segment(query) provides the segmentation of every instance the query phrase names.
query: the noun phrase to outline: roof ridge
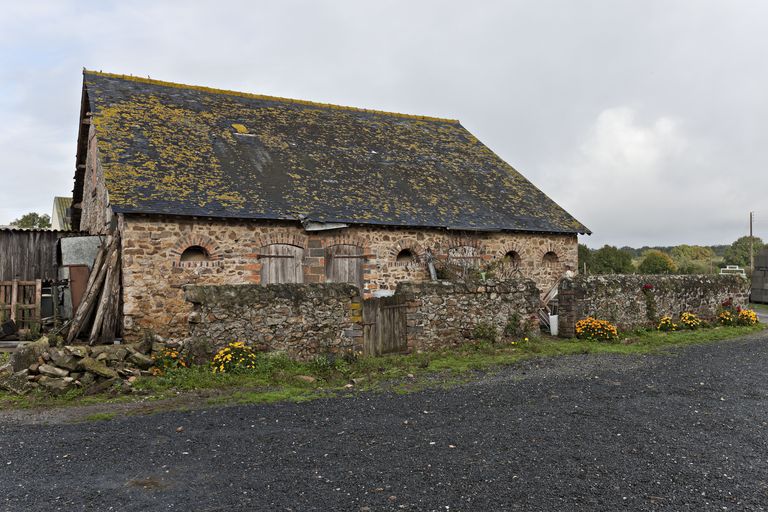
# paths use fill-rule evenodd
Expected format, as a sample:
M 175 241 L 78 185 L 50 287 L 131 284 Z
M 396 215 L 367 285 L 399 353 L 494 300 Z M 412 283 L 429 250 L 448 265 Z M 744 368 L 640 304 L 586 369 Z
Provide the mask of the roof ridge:
M 172 87 L 240 97 L 298 104 L 317 107 L 352 111 L 377 114 L 412 119 L 430 121 L 446 122 L 454 124 L 460 124 L 459 120 L 429 116 L 399 113 L 380 110 L 340 105 L 297 99 L 251 93 L 195 85 L 185 84 L 135 76 L 88 70 L 84 68 L 82 74 L 114 78 L 142 83 L 167 87 Z

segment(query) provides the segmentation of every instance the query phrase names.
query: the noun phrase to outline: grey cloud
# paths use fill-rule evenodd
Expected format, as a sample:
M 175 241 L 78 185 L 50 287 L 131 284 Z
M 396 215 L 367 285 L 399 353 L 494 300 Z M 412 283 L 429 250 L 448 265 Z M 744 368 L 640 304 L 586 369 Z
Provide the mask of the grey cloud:
M 0 112 L 5 126 L 0 132 L 0 224 L 28 210 L 49 211 L 52 195 L 70 192 L 82 67 L 196 84 L 388 110 L 459 118 L 468 129 L 596 232 L 588 244 L 727 243 L 744 233 L 747 210 L 760 210 L 768 183 L 767 159 L 768 69 L 762 64 L 768 51 L 768 5 L 759 1 L 711 1 L 547 0 L 539 2 L 354 1 L 216 2 L 41 2 L 13 5 L 0 22 Z

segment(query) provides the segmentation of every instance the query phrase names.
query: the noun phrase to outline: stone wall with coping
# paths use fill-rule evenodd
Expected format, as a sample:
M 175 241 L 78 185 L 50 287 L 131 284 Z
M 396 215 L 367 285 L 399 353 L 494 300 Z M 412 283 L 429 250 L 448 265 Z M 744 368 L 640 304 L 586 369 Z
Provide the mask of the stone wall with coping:
M 472 340 L 475 326 L 482 323 L 492 325 L 501 338 L 509 321 L 518 321 L 522 330 L 539 326 L 535 316 L 539 302 L 540 292 L 534 281 L 522 279 L 513 281 L 476 283 L 427 282 L 423 283 L 400 283 L 396 293 L 406 299 L 408 347 L 412 350 L 432 350 L 457 345 Z
M 623 330 L 656 325 L 660 317 L 666 315 L 677 317 L 684 312 L 693 312 L 703 318 L 715 318 L 718 309 L 725 300 L 732 298 L 735 306 L 747 306 L 749 297 L 749 282 L 742 277 L 734 275 L 675 275 L 671 276 L 649 275 L 601 275 L 597 276 L 579 276 L 561 281 L 558 292 L 559 334 L 563 337 L 575 337 L 575 322 L 588 316 L 610 321 Z
M 548 290 L 568 267 L 575 269 L 577 264 L 577 240 L 575 235 L 555 235 L 516 233 L 465 233 L 434 229 L 414 229 L 367 226 L 354 226 L 337 230 L 306 232 L 298 222 L 258 221 L 127 215 L 120 215 L 118 224 L 122 237 L 123 254 L 122 263 L 124 336 L 128 341 L 141 339 L 144 331 L 151 331 L 164 337 L 183 338 L 187 336 L 187 317 L 192 307 L 184 298 L 182 287 L 189 284 L 204 285 L 260 284 L 261 267 L 259 254 L 265 246 L 276 243 L 285 243 L 303 248 L 304 283 L 324 283 L 327 248 L 337 244 L 351 244 L 360 246 L 365 257 L 363 264 L 364 286 L 363 295 L 367 297 L 380 290 L 394 291 L 400 281 L 422 282 L 430 279 L 423 257 L 428 248 L 438 258 L 445 258 L 452 247 L 473 246 L 481 262 L 488 263 L 502 259 L 507 252 L 514 251 L 520 255 L 520 275 L 533 280 L 541 291 Z M 210 260 L 199 262 L 180 262 L 180 255 L 189 246 L 202 246 L 209 252 Z M 409 249 L 420 259 L 416 262 L 406 263 L 396 261 L 401 249 Z M 542 257 L 551 250 L 560 260 L 554 265 L 545 263 Z
M 240 341 L 264 351 L 279 351 L 298 359 L 310 359 L 319 354 L 363 350 L 362 307 L 358 289 L 350 284 L 306 284 L 235 285 L 209 286 L 192 285 L 184 287 L 185 297 L 194 307 L 188 318 L 191 345 L 204 347 L 210 356 L 218 349 L 234 341 Z

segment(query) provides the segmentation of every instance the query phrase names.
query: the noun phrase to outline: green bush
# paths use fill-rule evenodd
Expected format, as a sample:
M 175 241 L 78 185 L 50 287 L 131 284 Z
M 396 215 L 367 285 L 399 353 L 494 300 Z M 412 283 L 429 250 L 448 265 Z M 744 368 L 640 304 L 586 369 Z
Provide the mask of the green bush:
M 663 252 L 656 250 L 650 250 L 646 252 L 644 257 L 638 268 L 638 273 L 643 274 L 670 274 L 676 272 L 676 267 L 671 257 Z
M 526 333 L 526 326 L 522 322 L 521 316 L 516 311 L 509 316 L 503 332 L 504 336 L 510 338 L 516 338 L 523 337 Z
M 481 342 L 485 342 L 493 344 L 497 342 L 498 334 L 496 327 L 492 324 L 487 322 L 478 322 L 474 327 L 472 333 L 472 338 L 477 341 Z

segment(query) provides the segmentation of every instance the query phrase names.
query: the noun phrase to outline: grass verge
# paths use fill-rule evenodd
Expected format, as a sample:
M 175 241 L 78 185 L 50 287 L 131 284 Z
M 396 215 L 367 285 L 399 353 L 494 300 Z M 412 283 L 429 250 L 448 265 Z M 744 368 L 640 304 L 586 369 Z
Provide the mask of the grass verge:
M 103 412 L 99 412 L 101 413 L 96 413 L 89 415 L 84 418 L 84 421 L 93 421 L 91 422 L 100 421 L 107 421 L 111 420 L 115 418 L 117 414 L 115 413 Z
M 285 401 L 299 402 L 336 395 L 352 391 L 389 390 L 398 393 L 406 393 L 433 387 L 449 387 L 474 379 L 478 371 L 486 372 L 530 358 L 594 353 L 647 354 L 687 345 L 733 339 L 762 330 L 766 325 L 760 324 L 750 327 L 736 326 L 674 332 L 640 331 L 624 334 L 618 344 L 544 337 L 517 343 L 474 343 L 431 353 L 354 358 L 350 359 L 322 357 L 310 362 L 297 362 L 283 356 L 261 357 L 256 369 L 237 373 L 213 373 L 205 366 L 169 370 L 162 376 L 141 378 L 134 385 L 135 394 L 112 396 L 106 395 L 83 397 L 78 390 L 58 398 L 38 393 L 22 396 L 0 393 L 0 409 L 39 406 L 78 405 L 140 401 L 173 400 L 181 396 L 195 395 L 193 402 L 212 405 L 266 403 Z M 84 418 L 91 421 L 112 420 L 114 413 L 99 413 Z M 191 405 L 188 400 L 179 407 Z

